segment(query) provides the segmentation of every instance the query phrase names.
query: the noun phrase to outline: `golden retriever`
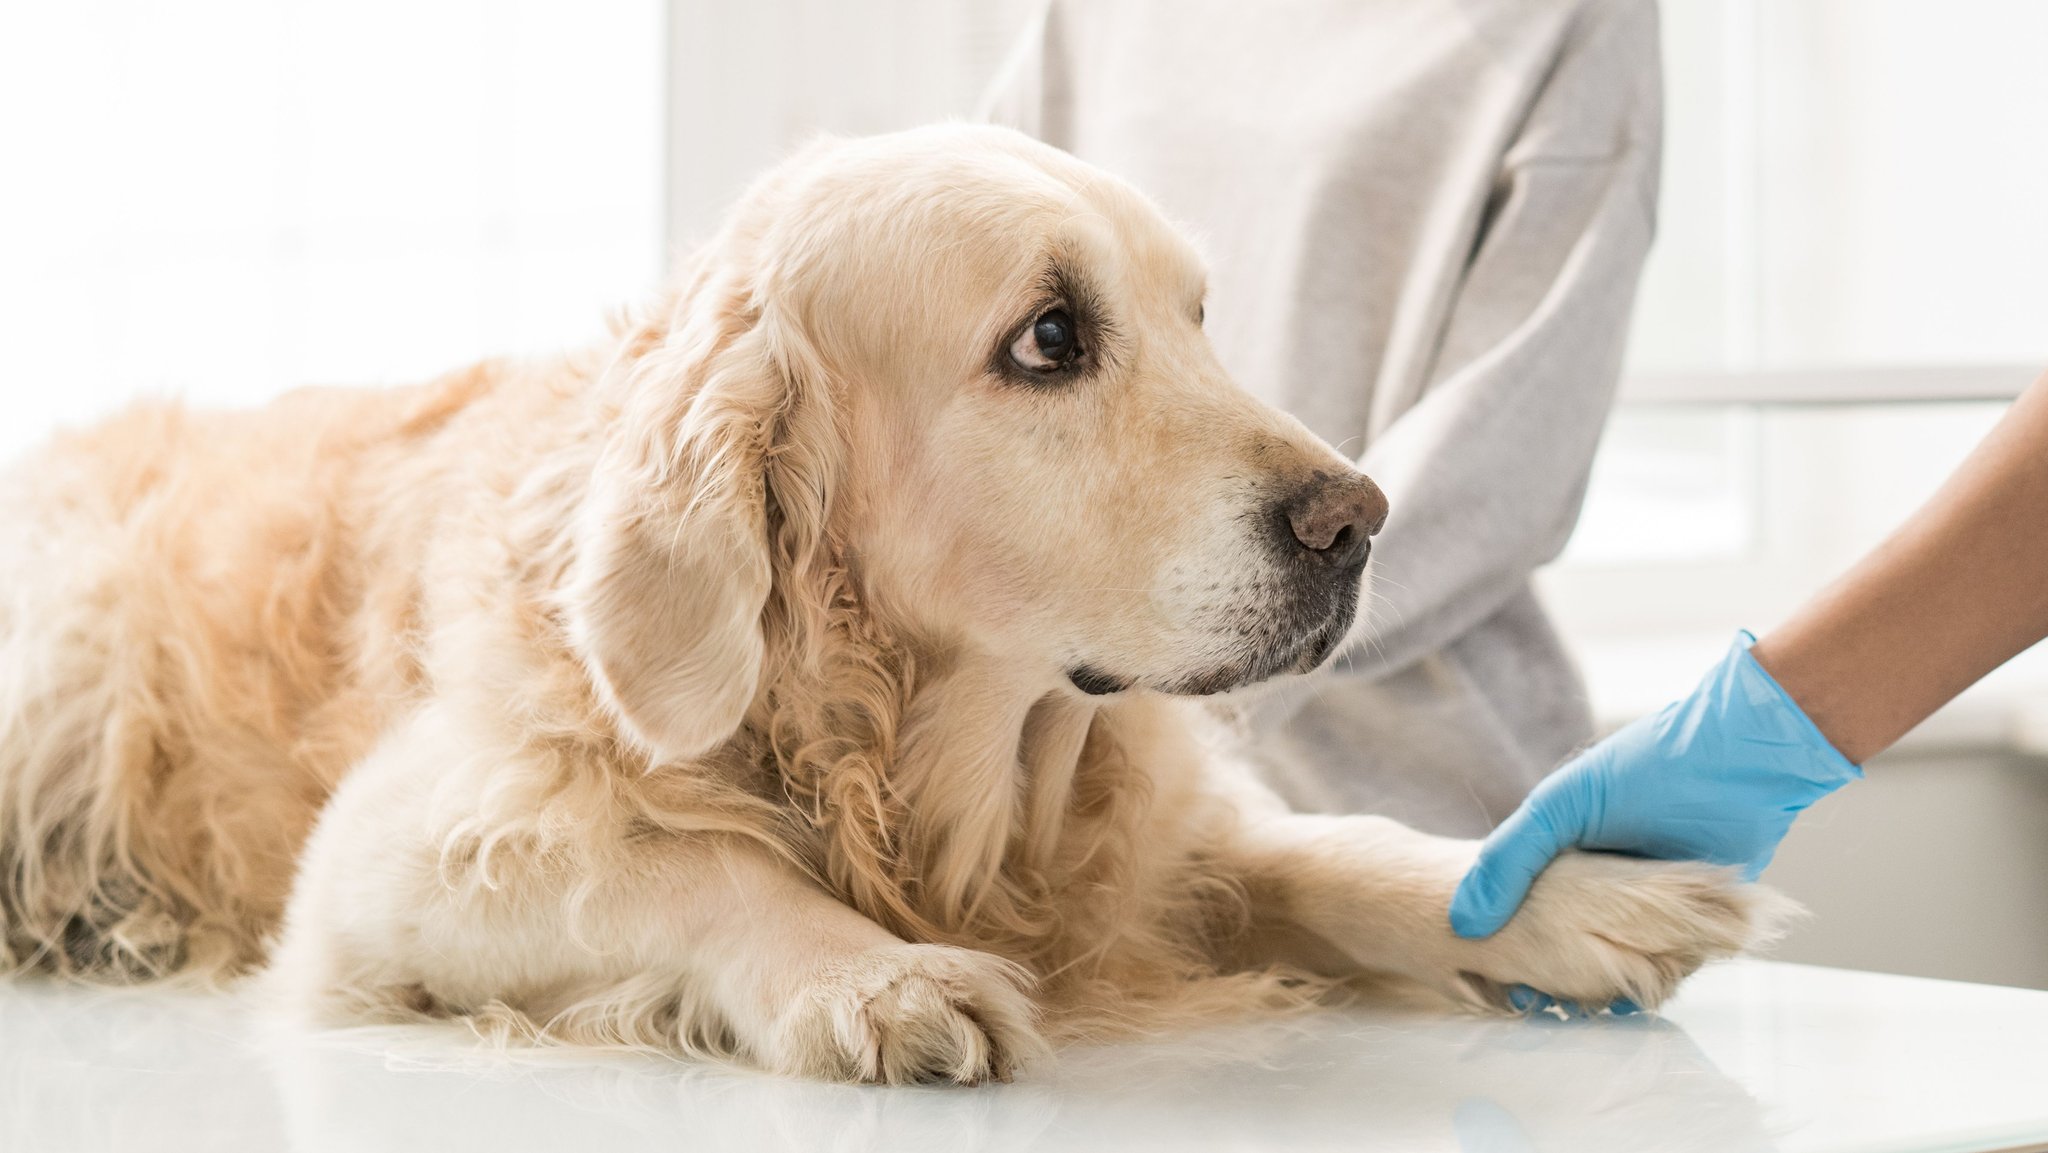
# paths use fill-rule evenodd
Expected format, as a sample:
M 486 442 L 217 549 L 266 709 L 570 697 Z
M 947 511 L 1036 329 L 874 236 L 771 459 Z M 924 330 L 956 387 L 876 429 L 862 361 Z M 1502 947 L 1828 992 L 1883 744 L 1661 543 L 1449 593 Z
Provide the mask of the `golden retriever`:
M 1781 900 L 1706 866 L 1569 854 L 1552 867 L 1508 929 L 1483 942 L 1453 936 L 1445 905 L 1476 847 L 1372 818 L 1291 815 L 1234 763 L 1191 698 L 1315 668 L 1348 637 L 1385 498 L 1333 450 L 1226 379 L 1203 336 L 1204 269 L 1190 246 L 1138 192 L 1064 154 L 1003 129 L 950 126 L 810 146 L 756 183 L 657 305 L 598 348 L 551 361 L 482 364 L 417 388 L 296 392 L 254 413 L 143 407 L 23 458 L 0 489 L 0 967 L 110 980 L 248 974 L 304 1019 L 337 1025 L 461 1015 L 500 1040 L 664 1047 L 825 1079 L 973 1082 L 1005 1076 L 1061 1037 L 1309 1002 L 1363 972 L 1403 975 L 1471 1005 L 1499 1008 L 1516 982 L 1594 1005 L 1622 995 L 1653 1006 L 1690 970 L 1768 933 Z

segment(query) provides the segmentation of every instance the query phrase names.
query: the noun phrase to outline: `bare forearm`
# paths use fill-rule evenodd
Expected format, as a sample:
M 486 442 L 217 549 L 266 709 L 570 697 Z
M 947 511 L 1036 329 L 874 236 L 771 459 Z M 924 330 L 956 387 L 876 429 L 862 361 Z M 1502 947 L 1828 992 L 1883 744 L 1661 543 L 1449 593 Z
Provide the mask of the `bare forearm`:
M 2048 635 L 2048 376 L 2034 384 L 1935 496 L 1876 550 L 1755 646 L 1753 654 L 1845 757 L 1859 763 L 1888 746 L 1948 700 L 2012 656 Z

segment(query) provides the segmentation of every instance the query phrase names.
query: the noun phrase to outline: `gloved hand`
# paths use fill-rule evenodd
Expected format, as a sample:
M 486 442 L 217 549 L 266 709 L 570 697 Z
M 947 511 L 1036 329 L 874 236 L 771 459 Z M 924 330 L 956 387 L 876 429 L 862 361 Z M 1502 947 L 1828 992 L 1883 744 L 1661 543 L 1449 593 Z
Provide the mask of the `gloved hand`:
M 1542 781 L 1518 809 L 1489 836 L 1450 904 L 1450 925 L 1462 938 L 1486 937 L 1499 930 L 1517 910 L 1538 874 L 1562 850 L 1573 847 L 1742 866 L 1744 878 L 1753 880 L 1769 862 L 1796 815 L 1839 786 L 1862 777 L 1862 771 L 1831 746 L 1809 718 L 1748 652 L 1756 638 L 1742 631 L 1723 659 L 1689 696 L 1629 725 L 1581 754 Z

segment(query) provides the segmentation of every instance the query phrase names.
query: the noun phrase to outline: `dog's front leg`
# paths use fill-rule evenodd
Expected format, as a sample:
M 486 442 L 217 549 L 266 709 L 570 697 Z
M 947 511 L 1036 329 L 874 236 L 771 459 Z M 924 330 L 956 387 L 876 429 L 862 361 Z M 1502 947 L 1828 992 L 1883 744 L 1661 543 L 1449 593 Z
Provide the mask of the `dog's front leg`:
M 940 945 L 908 943 L 842 902 L 757 843 L 715 835 L 650 842 L 637 848 L 638 861 L 593 892 L 577 930 L 590 940 L 623 946 L 626 979 L 673 980 L 684 1019 L 696 1012 L 722 1027 L 742 1056 L 767 1069 L 806 1077 L 895 1083 L 1008 1081 L 1017 1067 L 1042 1053 L 1024 969 L 986 953 Z
M 1360 970 L 1405 974 L 1461 1001 L 1488 1008 L 1510 1008 L 1509 989 L 1522 984 L 1596 1009 L 1622 997 L 1652 1008 L 1706 960 L 1733 955 L 1773 934 L 1792 906 L 1765 888 L 1737 883 L 1727 871 L 1699 864 L 1649 861 L 1598 854 L 1566 853 L 1538 880 L 1521 912 L 1499 933 L 1485 940 L 1461 940 L 1449 928 L 1447 910 L 1454 888 L 1476 855 L 1477 843 L 1425 835 L 1382 817 L 1289 815 L 1250 818 L 1225 856 L 1242 872 L 1255 917 L 1244 943 L 1247 960 L 1285 960 L 1341 977 Z
M 1007 1077 L 1020 1062 L 1043 1051 L 1021 969 L 984 952 L 906 942 L 838 900 L 765 845 L 736 833 L 669 834 L 631 825 L 558 793 L 530 815 L 547 837 L 511 836 L 478 855 L 462 847 L 461 814 L 486 811 L 511 775 L 531 771 L 516 759 L 459 755 L 445 727 L 430 716 L 418 720 L 355 771 L 331 803 L 309 845 L 269 980 L 299 1014 L 329 1025 L 402 1018 L 421 1010 L 485 1015 L 507 1005 L 546 1039 L 589 1044 L 652 1044 L 689 1051 L 726 1052 L 775 1072 L 842 1080 L 971 1082 Z

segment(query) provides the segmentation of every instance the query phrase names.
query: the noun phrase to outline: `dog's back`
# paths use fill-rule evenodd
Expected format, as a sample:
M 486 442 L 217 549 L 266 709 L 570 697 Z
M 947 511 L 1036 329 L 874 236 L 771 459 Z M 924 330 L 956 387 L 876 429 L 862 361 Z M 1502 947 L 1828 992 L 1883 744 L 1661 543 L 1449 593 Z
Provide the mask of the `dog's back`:
M 389 554 L 414 549 L 425 534 L 379 499 L 380 491 L 411 483 L 395 450 L 434 431 L 487 386 L 475 372 L 420 390 L 298 392 L 256 412 L 200 413 L 169 405 L 144 405 L 86 431 L 64 435 L 10 467 L 0 485 L 0 926 L 0 969 L 36 968 L 107 980 L 229 971 L 251 964 L 284 907 L 296 853 L 328 792 L 418 680 L 403 633 L 414 611 L 417 567 Z M 413 500 L 416 522 L 431 501 Z

